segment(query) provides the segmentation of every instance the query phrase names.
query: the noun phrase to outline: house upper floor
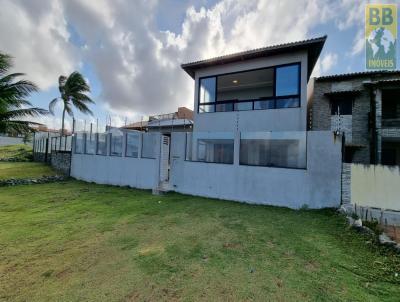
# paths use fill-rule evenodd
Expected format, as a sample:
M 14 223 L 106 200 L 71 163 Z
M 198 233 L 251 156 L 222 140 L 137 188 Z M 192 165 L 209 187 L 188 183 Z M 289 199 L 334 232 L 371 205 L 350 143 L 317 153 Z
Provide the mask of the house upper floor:
M 350 155 L 345 161 L 363 163 L 379 163 L 391 165 L 400 165 L 400 70 L 386 71 L 370 71 L 324 76 L 310 80 L 310 87 L 309 116 L 310 128 L 314 130 L 327 130 L 338 131 L 345 134 L 346 155 Z
M 194 131 L 305 131 L 307 127 L 307 83 L 325 42 L 326 36 L 319 38 L 262 48 L 182 65 L 182 67 L 195 81 L 194 106 Z

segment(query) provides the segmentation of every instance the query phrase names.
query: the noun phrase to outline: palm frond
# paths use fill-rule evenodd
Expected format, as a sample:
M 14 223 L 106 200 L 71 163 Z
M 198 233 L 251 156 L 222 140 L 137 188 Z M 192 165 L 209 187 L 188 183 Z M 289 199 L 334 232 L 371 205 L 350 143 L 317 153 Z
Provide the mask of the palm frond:
M 0 75 L 4 74 L 8 70 L 12 67 L 12 58 L 11 56 L 0 52 Z
M 0 121 L 10 120 L 28 116 L 34 117 L 47 114 L 48 112 L 47 110 L 35 107 L 31 107 L 33 108 L 28 108 L 12 110 L 9 110 L 5 112 L 0 112 Z
M 69 103 L 65 103 L 65 104 L 64 108 L 67 113 L 70 117 L 73 117 L 74 116 L 73 111 L 71 107 L 71 104 Z
M 37 131 L 31 126 L 36 125 L 42 125 L 42 124 L 34 122 L 28 121 L 13 120 L 9 121 L 5 121 L 5 122 L 0 121 L 0 131 L 6 133 L 24 134 L 26 133 L 33 132 Z
M 90 88 L 89 86 L 82 75 L 78 72 L 73 72 L 68 78 L 66 81 L 65 86 L 65 92 L 68 94 L 79 92 L 81 93 L 90 92 Z
M 31 126 L 38 123 L 26 121 L 21 121 L 20 118 L 27 117 L 32 117 L 48 113 L 46 110 L 32 106 L 30 102 L 26 98 L 33 92 L 38 90 L 37 86 L 32 82 L 19 78 L 25 74 L 21 73 L 14 73 L 6 75 L 7 71 L 12 67 L 12 57 L 6 54 L 0 53 L 0 132 L 12 132 L 20 134 L 33 131 Z
M 93 115 L 92 111 L 91 111 L 85 103 L 79 100 L 72 98 L 72 102 L 75 107 L 81 112 L 85 114 L 88 114 Z
M 6 100 L 10 101 L 18 99 L 23 99 L 27 97 L 33 92 L 37 91 L 38 89 L 35 84 L 29 81 L 24 80 L 20 80 L 16 82 L 9 84 L 11 83 L 5 84 L 1 83 L 1 79 L 0 82 L 0 101 L 2 100 Z
M 54 114 L 54 110 L 56 105 L 59 100 L 59 98 L 56 98 L 52 100 L 49 104 L 49 111 L 53 116 Z
M 77 101 L 81 101 L 79 102 L 94 104 L 95 102 L 87 95 L 83 93 L 77 92 L 70 94 L 71 99 L 75 99 Z

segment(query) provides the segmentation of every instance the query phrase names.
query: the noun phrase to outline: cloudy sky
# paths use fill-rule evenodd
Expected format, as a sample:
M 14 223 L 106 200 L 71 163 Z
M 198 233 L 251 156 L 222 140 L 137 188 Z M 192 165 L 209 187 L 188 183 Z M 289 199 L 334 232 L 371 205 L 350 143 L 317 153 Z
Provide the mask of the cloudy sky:
M 0 0 L 0 51 L 8 53 L 15 57 L 15 71 L 26 72 L 28 78 L 39 85 L 41 91 L 32 96 L 31 100 L 34 105 L 47 108 L 49 101 L 58 96 L 57 81 L 59 74 L 67 75 L 78 69 L 88 80 L 92 89 L 91 94 L 96 103 L 93 109 L 95 117 L 85 117 L 76 112 L 78 121 L 99 119 L 100 124 L 105 124 L 106 118 L 110 114 L 113 125 L 129 122 L 151 114 L 174 112 L 178 106 L 193 107 L 193 80 L 179 68 L 181 63 L 259 47 L 320 36 L 327 34 L 328 40 L 313 74 L 318 75 L 364 70 L 364 6 L 367 1 L 346 0 L 178 0 Z M 60 126 L 60 107 L 56 116 L 41 119 L 55 129 Z

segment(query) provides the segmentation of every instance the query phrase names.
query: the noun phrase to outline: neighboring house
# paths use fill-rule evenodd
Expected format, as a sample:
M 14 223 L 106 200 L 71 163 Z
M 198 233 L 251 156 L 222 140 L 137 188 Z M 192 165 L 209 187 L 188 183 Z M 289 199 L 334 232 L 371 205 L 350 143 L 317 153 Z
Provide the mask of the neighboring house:
M 346 162 L 369 164 L 400 165 L 400 71 L 372 71 L 318 77 L 310 84 L 311 88 L 309 110 L 310 130 L 329 130 L 343 132 L 345 137 L 344 160 Z
M 121 128 L 132 130 L 144 131 L 149 132 L 161 132 L 164 134 L 169 134 L 172 132 L 185 132 L 192 131 L 193 123 L 193 111 L 185 107 L 179 107 L 177 112 L 172 113 L 149 116 L 149 120 L 147 121 L 136 122 L 123 127 Z

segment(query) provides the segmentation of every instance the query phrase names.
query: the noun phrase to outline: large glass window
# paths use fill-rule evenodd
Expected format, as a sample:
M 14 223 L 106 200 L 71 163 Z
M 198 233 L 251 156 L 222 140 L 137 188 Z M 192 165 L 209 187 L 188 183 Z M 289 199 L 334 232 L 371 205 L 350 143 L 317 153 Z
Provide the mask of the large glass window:
M 273 84 L 274 72 L 273 68 L 263 69 L 257 70 L 218 76 L 217 87 L 217 103 L 223 101 L 230 101 L 238 103 L 249 101 L 265 97 L 273 97 Z M 227 111 L 238 110 L 249 110 L 247 105 L 239 106 L 227 107 Z
M 99 155 L 107 155 L 107 134 L 105 133 L 101 133 L 97 135 L 97 143 L 96 154 Z
M 199 96 L 200 104 L 204 103 L 215 102 L 215 98 L 216 90 L 215 92 L 216 86 L 216 77 L 211 77 L 209 78 L 204 78 L 200 80 L 200 94 Z
M 294 65 L 290 65 L 276 68 L 276 96 L 280 96 L 297 95 L 299 94 L 300 69 L 298 64 Z
M 300 63 L 287 65 L 278 67 L 272 67 L 222 75 L 200 79 L 199 104 L 199 113 L 212 112 L 225 112 L 236 111 L 259 110 L 265 110 L 279 108 L 291 108 L 300 106 Z
M 126 154 L 124 154 L 128 157 L 132 157 L 137 158 L 138 156 L 139 145 L 140 135 L 139 133 L 127 133 L 126 136 Z
M 220 163 L 233 164 L 234 142 L 233 140 L 225 139 L 199 139 L 197 142 L 197 160 L 206 162 L 215 163 Z
M 266 166 L 292 168 L 306 168 L 306 133 L 302 132 L 256 132 L 252 133 L 242 133 L 240 143 L 240 164 L 243 165 Z
M 186 160 L 205 162 L 214 163 L 218 163 L 233 164 L 234 150 L 234 138 L 233 133 L 207 133 L 197 132 L 199 133 L 191 134 L 187 135 L 186 150 Z

